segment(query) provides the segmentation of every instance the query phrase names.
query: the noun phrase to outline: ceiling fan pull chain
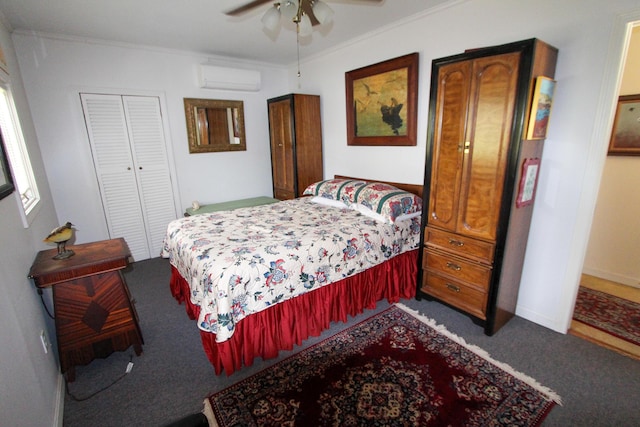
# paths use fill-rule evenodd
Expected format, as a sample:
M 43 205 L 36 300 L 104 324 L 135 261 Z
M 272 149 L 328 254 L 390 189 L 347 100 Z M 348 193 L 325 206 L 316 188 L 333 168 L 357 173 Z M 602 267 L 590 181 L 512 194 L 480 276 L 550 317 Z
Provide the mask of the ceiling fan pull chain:
M 300 52 L 299 33 L 299 26 L 300 25 L 296 24 L 296 35 L 297 55 L 297 77 L 299 78 L 301 77 L 300 66 Z

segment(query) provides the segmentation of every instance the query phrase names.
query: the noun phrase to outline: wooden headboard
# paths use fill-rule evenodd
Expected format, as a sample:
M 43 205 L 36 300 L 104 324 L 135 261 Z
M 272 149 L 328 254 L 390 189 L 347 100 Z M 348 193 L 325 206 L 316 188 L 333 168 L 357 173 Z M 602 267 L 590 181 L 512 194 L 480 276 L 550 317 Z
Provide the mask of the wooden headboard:
M 419 196 L 419 197 L 423 197 L 423 185 L 415 184 L 410 184 L 391 182 L 378 180 L 374 180 L 368 179 L 351 177 L 340 175 L 334 175 L 334 179 L 348 179 L 359 180 L 369 182 L 376 182 L 385 183 L 396 187 L 402 190 L 410 192 Z

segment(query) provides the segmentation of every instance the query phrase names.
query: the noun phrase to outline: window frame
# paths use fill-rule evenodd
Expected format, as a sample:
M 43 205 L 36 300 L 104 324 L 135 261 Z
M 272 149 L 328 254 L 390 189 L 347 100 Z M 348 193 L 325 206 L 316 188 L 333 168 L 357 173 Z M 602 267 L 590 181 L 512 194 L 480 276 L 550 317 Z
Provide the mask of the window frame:
M 3 153 L 6 159 L 13 189 L 6 194 L 8 195 L 14 192 L 23 224 L 25 228 L 29 227 L 41 207 L 41 198 L 27 147 L 11 89 L 10 76 L 0 68 L 0 102 L 6 105 L 6 119 L 0 119 L 0 123 L 3 127 L 2 130 Z M 20 182 L 27 182 L 26 187 L 20 188 Z M 4 106 L 0 106 L 0 115 L 4 109 Z M 16 166 L 19 161 L 20 172 Z M 21 173 L 21 177 L 15 175 Z M 10 131 L 11 135 L 7 135 Z

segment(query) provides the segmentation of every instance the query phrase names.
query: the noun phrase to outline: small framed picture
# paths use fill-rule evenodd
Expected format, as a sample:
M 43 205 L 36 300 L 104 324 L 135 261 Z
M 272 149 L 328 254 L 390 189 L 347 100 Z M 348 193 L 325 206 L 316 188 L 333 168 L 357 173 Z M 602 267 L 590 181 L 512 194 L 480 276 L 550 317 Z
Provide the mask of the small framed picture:
M 543 139 L 546 137 L 547 129 L 552 107 L 554 93 L 556 82 L 548 77 L 538 76 L 536 80 L 532 104 L 527 133 L 527 140 Z
M 610 155 L 640 155 L 640 94 L 635 95 L 619 96 L 614 123 L 608 153 Z
M 518 194 L 516 201 L 516 207 L 519 208 L 532 204 L 534 200 L 537 184 L 538 175 L 540 163 L 540 159 L 538 158 L 525 159 L 523 163 L 519 185 Z

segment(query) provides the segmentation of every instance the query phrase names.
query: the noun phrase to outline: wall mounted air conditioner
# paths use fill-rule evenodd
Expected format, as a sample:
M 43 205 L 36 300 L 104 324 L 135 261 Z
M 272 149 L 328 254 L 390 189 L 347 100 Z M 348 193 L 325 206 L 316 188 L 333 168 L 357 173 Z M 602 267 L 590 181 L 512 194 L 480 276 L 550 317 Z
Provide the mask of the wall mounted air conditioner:
M 200 64 L 198 72 L 199 85 L 203 88 L 214 89 L 236 90 L 243 91 L 259 91 L 261 86 L 261 77 L 260 72 L 255 70 L 241 69 L 222 67 L 206 64 Z

